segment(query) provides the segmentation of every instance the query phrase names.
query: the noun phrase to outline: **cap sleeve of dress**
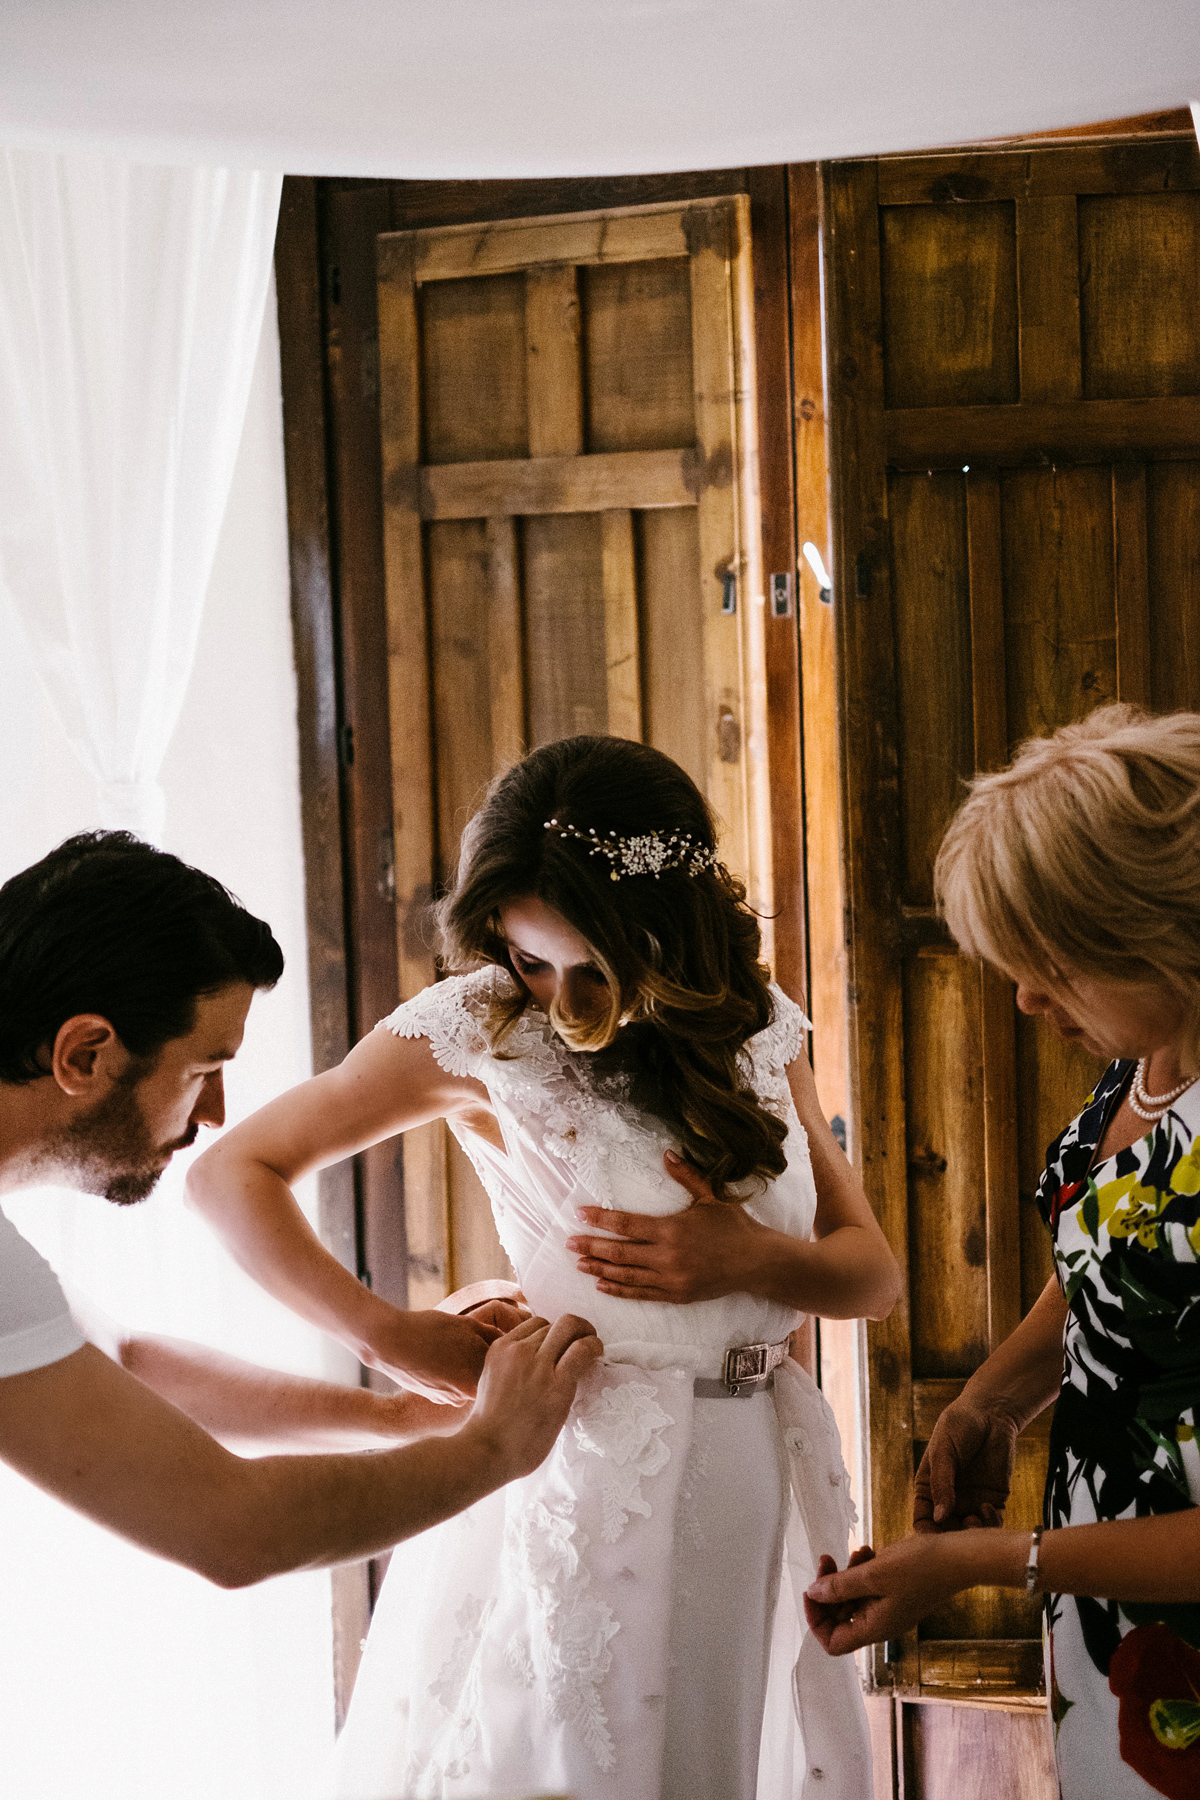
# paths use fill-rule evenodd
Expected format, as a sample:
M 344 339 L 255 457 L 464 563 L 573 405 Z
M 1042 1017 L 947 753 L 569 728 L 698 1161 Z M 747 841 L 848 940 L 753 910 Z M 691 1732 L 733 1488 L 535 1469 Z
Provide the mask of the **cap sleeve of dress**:
M 426 1038 L 439 1065 L 453 1076 L 475 1075 L 481 1061 L 491 1055 L 484 1024 L 488 1006 L 499 984 L 509 979 L 502 970 L 490 967 L 463 976 L 449 977 L 425 989 L 398 1007 L 377 1026 L 401 1038 Z
M 782 1076 L 788 1065 L 806 1052 L 806 1032 L 811 1029 L 811 1023 L 799 1005 L 772 982 L 769 987 L 775 1015 L 771 1024 L 751 1039 L 747 1047 L 751 1052 L 756 1071 Z

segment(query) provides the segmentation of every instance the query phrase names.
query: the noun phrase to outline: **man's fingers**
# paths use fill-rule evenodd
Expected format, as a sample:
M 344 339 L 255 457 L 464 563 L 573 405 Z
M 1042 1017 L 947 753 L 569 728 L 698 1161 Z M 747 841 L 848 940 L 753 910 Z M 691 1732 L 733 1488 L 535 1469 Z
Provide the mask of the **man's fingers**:
M 602 1341 L 595 1336 L 578 1338 L 571 1342 L 557 1361 L 557 1371 L 576 1382 L 580 1381 L 603 1356 L 604 1348 Z
M 576 1315 L 563 1314 L 550 1327 L 540 1350 L 542 1354 L 557 1364 L 570 1347 L 578 1340 L 592 1340 L 599 1343 L 595 1329 L 590 1322 Z
M 546 1319 L 533 1315 L 523 1321 L 504 1337 L 505 1343 L 519 1342 L 534 1338 L 541 1340 L 550 1330 L 550 1324 Z

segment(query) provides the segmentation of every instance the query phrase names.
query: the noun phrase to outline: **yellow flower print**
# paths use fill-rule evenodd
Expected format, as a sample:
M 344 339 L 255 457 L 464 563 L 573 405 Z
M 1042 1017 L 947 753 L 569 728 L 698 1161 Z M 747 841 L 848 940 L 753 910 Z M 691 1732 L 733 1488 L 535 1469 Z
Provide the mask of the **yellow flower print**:
M 1188 1152 L 1183 1155 L 1175 1165 L 1171 1175 L 1171 1185 L 1176 1193 L 1191 1196 L 1200 1192 L 1200 1138 L 1196 1138 Z
M 1106 1226 L 1111 1238 L 1126 1239 L 1136 1235 L 1143 1248 L 1154 1250 L 1158 1243 L 1158 1217 L 1171 1198 L 1171 1194 L 1141 1184 L 1134 1172 L 1097 1188 L 1100 1226 Z

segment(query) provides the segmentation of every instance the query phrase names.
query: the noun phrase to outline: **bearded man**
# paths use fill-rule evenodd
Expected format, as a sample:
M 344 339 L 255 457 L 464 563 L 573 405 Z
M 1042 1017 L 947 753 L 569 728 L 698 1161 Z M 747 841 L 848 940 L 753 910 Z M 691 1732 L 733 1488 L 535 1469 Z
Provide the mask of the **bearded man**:
M 449 1516 L 542 1462 L 565 1420 L 578 1382 L 601 1353 L 591 1326 L 568 1315 L 554 1325 L 514 1313 L 443 1318 L 447 1362 L 460 1363 L 464 1342 L 489 1345 L 471 1416 L 413 1393 L 384 1396 L 260 1370 L 199 1346 L 92 1327 L 84 1304 L 71 1305 L 49 1265 L 0 1213 L 0 1459 L 59 1499 L 146 1548 L 232 1588 L 283 1572 L 369 1556 Z M 0 888 L 0 1195 L 42 1183 L 69 1185 L 127 1206 L 147 1199 L 174 1153 L 224 1121 L 223 1070 L 238 1050 L 254 994 L 278 982 L 284 959 L 270 931 L 212 878 L 122 832 L 76 836 Z M 341 1448 L 345 1453 L 237 1457 L 218 1440 Z M 387 1443 L 404 1446 L 365 1454 L 345 1447 Z

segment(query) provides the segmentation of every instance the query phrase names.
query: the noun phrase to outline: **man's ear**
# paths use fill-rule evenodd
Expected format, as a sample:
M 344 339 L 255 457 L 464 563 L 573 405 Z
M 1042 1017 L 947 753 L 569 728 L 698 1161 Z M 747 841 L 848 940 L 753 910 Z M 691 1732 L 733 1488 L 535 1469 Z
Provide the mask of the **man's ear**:
M 66 1094 L 76 1098 L 84 1098 L 98 1091 L 115 1072 L 112 1065 L 116 1058 L 125 1059 L 124 1049 L 111 1023 L 101 1015 L 81 1014 L 67 1019 L 57 1031 L 51 1055 L 51 1072 L 58 1087 Z

